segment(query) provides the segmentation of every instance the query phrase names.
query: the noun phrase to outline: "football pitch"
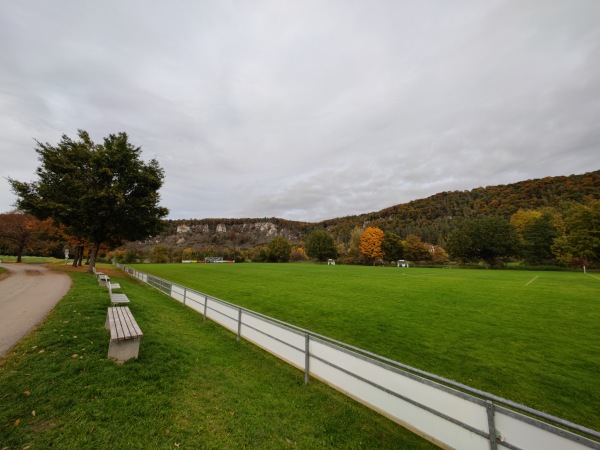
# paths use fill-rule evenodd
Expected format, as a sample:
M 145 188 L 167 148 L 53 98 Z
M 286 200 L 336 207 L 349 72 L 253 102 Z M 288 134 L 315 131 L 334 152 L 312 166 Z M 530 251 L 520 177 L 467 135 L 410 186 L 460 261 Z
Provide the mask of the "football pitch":
M 596 430 L 600 430 L 600 275 L 583 273 L 441 269 L 426 269 L 304 264 L 249 264 L 208 264 L 134 265 L 137 269 L 227 301 L 431 373 L 451 379 Z

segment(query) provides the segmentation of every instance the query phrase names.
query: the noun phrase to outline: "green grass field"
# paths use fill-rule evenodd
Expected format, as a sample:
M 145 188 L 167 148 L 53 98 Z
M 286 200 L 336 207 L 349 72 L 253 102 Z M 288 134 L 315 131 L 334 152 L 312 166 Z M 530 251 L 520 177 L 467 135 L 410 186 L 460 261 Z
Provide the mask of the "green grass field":
M 302 373 L 245 341 L 237 342 L 233 334 L 211 321 L 202 321 L 198 314 L 150 287 L 145 286 L 106 266 L 101 266 L 131 299 L 130 307 L 144 333 L 138 359 L 119 365 L 107 358 L 109 335 L 104 326 L 109 299 L 106 288 L 99 286 L 93 276 L 70 268 L 62 268 L 72 276 L 74 286 L 44 322 L 0 360 L 0 449 L 42 448 L 65 449 L 285 449 L 434 449 L 433 445 L 316 380 L 305 386 Z
M 59 261 L 58 259 L 51 257 L 27 256 L 22 256 L 22 263 L 36 263 L 40 264 L 47 263 L 51 263 Z M 17 257 L 15 256 L 0 255 L 0 261 L 4 263 L 17 263 Z
M 600 278 L 597 274 L 549 272 L 437 269 L 410 269 L 302 264 L 253 264 L 227 265 L 139 265 L 134 267 L 180 284 L 415 367 L 529 406 L 596 430 L 600 430 Z

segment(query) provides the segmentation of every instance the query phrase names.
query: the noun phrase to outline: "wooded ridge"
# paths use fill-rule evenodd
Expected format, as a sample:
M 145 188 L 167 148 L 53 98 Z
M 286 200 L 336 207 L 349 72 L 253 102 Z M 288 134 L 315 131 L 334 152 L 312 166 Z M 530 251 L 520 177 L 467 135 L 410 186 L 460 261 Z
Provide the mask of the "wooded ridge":
M 550 177 L 528 180 L 510 184 L 475 188 L 471 190 L 442 192 L 426 198 L 392 206 L 376 212 L 330 219 L 318 222 L 293 221 L 277 218 L 203 219 L 165 220 L 165 231 L 145 244 L 168 243 L 183 247 L 220 246 L 247 248 L 266 244 L 279 235 L 294 243 L 303 241 L 307 235 L 318 229 L 327 229 L 337 242 L 347 242 L 353 229 L 357 226 L 362 227 L 373 226 L 405 238 L 411 234 L 419 235 L 423 241 L 438 245 L 444 245 L 450 232 L 467 219 L 502 217 L 508 220 L 518 210 L 537 210 L 545 208 L 566 208 L 574 204 L 583 204 L 600 198 L 600 170 L 578 175 Z

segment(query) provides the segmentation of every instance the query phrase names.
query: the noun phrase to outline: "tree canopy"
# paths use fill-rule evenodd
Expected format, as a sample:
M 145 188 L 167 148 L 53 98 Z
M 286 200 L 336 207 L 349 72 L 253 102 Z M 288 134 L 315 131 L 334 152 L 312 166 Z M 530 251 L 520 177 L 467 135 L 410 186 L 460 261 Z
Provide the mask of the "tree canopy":
M 161 229 L 161 219 L 168 214 L 168 210 L 158 205 L 160 198 L 158 191 L 162 185 L 164 176 L 163 170 L 154 158 L 147 163 L 141 160 L 141 148 L 129 144 L 127 133 L 111 134 L 103 140 L 103 144 L 94 144 L 86 131 L 78 130 L 78 140 L 73 140 L 64 134 L 57 145 L 37 142 L 37 151 L 41 165 L 36 169 L 37 181 L 27 183 L 8 178 L 13 191 L 18 197 L 17 206 L 42 220 L 50 217 L 59 223 L 69 227 L 72 233 L 93 243 L 93 249 L 90 258 L 90 271 L 92 271 L 100 244 L 118 245 L 125 240 L 139 240 L 158 233 Z
M 517 236 L 514 226 L 507 221 L 501 218 L 485 218 L 465 221 L 462 225 L 454 229 L 449 237 L 448 244 L 448 250 L 452 256 L 467 259 L 480 259 L 489 264 L 493 264 L 497 258 L 512 256 L 517 248 Z
M 22 262 L 22 257 L 26 251 L 31 250 L 41 254 L 48 253 L 57 243 L 51 239 L 56 230 L 52 230 L 52 225 L 50 220 L 41 221 L 30 215 L 18 210 L 3 214 L 0 214 L 0 251 L 7 250 L 16 254 L 18 263 Z
M 394 233 L 390 232 L 386 232 L 382 243 L 381 248 L 385 255 L 386 260 L 390 261 L 394 261 L 399 260 L 404 258 L 404 250 L 401 238 Z
M 306 249 L 307 255 L 320 261 L 324 261 L 330 258 L 337 258 L 337 250 L 335 242 L 330 234 L 325 230 L 316 230 L 307 237 L 306 244 Z
M 380 229 L 376 227 L 368 227 L 362 235 L 360 242 L 360 249 L 361 253 L 371 260 L 379 259 L 384 257 L 384 252 L 382 249 L 382 244 L 384 240 L 384 232 Z
M 281 236 L 277 236 L 268 244 L 268 260 L 274 262 L 287 262 L 290 260 L 290 256 L 292 248 L 290 243 L 286 239 Z

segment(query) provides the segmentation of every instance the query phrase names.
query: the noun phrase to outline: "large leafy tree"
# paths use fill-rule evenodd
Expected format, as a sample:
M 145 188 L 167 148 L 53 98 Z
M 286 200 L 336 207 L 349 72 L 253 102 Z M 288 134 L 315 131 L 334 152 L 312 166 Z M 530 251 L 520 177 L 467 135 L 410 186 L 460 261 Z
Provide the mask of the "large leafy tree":
M 315 258 L 320 261 L 325 261 L 330 258 L 337 258 L 337 249 L 333 238 L 327 230 L 316 230 L 309 235 L 305 244 L 307 255 L 312 258 Z
M 577 205 L 567 212 L 565 221 L 566 227 L 565 234 L 555 240 L 553 247 L 555 254 L 560 255 L 560 254 L 583 260 L 587 264 L 592 264 L 600 262 L 600 200 L 593 200 L 589 204 L 583 205 Z
M 394 261 L 399 260 L 404 258 L 404 250 L 401 238 L 397 235 L 393 233 L 389 232 L 385 232 L 383 241 L 381 247 L 388 261 Z
M 55 233 L 50 220 L 41 221 L 30 215 L 17 210 L 4 214 L 0 214 L 0 246 L 13 252 L 17 257 L 17 263 L 22 262 L 22 257 L 27 250 L 44 253 L 57 244 L 51 239 Z
M 268 260 L 274 262 L 288 262 L 290 259 L 291 249 L 292 251 L 291 244 L 286 239 L 281 236 L 277 236 L 268 244 Z
M 360 250 L 362 254 L 366 257 L 371 260 L 379 259 L 384 257 L 384 252 L 382 249 L 382 244 L 384 240 L 384 232 L 380 229 L 376 227 L 368 227 L 362 235 L 360 243 Z
M 364 258 L 360 250 L 360 242 L 365 229 L 359 226 L 355 226 L 353 230 L 351 231 L 348 244 L 348 250 L 346 255 L 346 259 L 349 263 L 356 264 L 361 263 Z
M 499 258 L 514 256 L 517 246 L 517 238 L 514 226 L 502 218 L 492 217 L 465 221 L 462 225 L 453 230 L 450 235 L 448 240 L 447 249 L 453 257 L 468 259 L 480 259 L 491 265 Z
M 426 261 L 431 259 L 431 254 L 430 252 L 431 246 L 423 241 L 419 236 L 413 234 L 407 236 L 406 241 L 403 241 L 404 255 L 405 259 L 412 261 Z
M 522 235 L 521 252 L 529 264 L 537 264 L 552 263 L 554 259 L 552 251 L 553 240 L 559 236 L 553 222 L 553 217 L 550 212 L 545 212 L 538 218 L 525 226 Z
M 130 144 L 126 133 L 111 134 L 103 140 L 103 144 L 94 144 L 87 132 L 79 129 L 78 140 L 73 140 L 64 134 L 57 145 L 37 142 L 37 151 L 41 165 L 35 170 L 39 180 L 30 183 L 9 179 L 14 193 L 18 196 L 17 206 L 41 219 L 51 218 L 70 229 L 73 234 L 92 243 L 92 250 L 89 261 L 89 272 L 93 271 L 100 244 L 118 245 L 124 240 L 139 240 L 158 233 L 162 227 L 161 220 L 169 211 L 159 205 L 159 190 L 163 183 L 164 173 L 156 160 L 152 159 L 147 163 L 141 160 L 141 149 Z

